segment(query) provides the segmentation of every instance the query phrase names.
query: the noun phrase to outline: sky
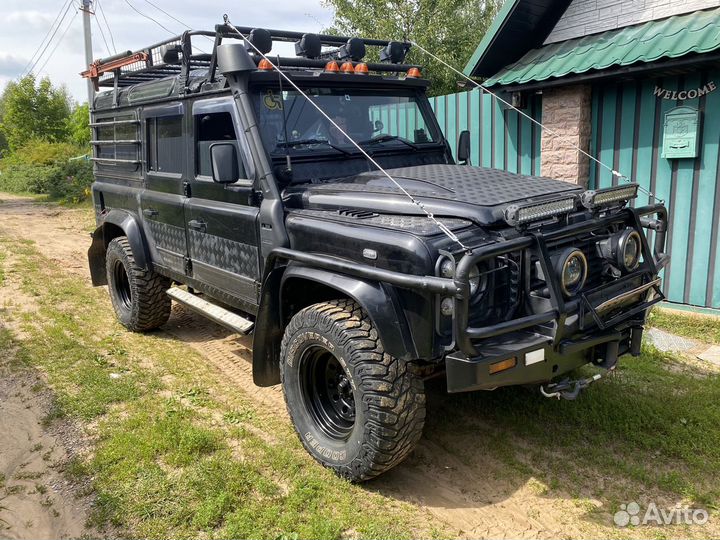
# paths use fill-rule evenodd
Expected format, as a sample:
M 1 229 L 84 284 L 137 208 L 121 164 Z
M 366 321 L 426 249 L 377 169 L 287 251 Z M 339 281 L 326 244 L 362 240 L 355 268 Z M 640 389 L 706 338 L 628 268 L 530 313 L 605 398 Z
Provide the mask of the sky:
M 180 33 L 186 28 L 161 11 L 162 10 L 195 29 L 213 30 L 215 24 L 222 22 L 223 14 L 227 13 L 234 25 L 317 32 L 331 24 L 333 13 L 317 0 L 98 0 L 92 20 L 93 58 L 108 57 L 110 52 L 139 49 Z M 77 8 L 82 0 L 2 0 L 3 15 L 0 19 L 0 93 L 8 82 L 21 76 L 27 69 L 37 51 L 42 54 L 33 71 L 37 74 L 49 76 L 54 84 L 64 84 L 79 103 L 87 100 L 87 86 L 79 73 L 85 69 L 82 24 L 82 15 Z M 58 31 L 43 54 L 41 44 L 58 16 L 62 17 L 67 1 L 73 2 Z M 158 22 L 154 22 L 134 11 L 131 6 Z M 164 29 L 160 25 L 167 27 L 173 34 Z M 109 26 L 110 32 L 105 24 L 105 18 Z M 106 36 L 104 41 L 100 28 Z

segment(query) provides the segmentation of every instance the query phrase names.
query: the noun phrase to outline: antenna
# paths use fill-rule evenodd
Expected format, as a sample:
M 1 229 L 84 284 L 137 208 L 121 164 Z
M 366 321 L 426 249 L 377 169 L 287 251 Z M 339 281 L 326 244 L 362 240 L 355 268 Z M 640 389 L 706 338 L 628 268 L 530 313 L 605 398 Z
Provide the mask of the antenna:
M 284 100 L 282 76 L 278 68 L 278 77 L 280 94 L 280 102 L 282 115 L 285 145 L 286 169 L 283 173 L 287 180 L 292 179 L 292 167 L 287 127 L 287 117 Z M 280 63 L 280 57 L 278 54 L 277 59 L 277 64 L 279 69 Z
M 301 95 L 329 122 L 361 152 L 365 157 L 369 161 L 405 195 L 407 196 L 412 203 L 422 210 L 422 211 L 447 237 L 460 246 L 462 250 L 469 254 L 473 251 L 463 243 L 445 224 L 440 221 L 427 209 L 423 203 L 414 197 L 398 182 L 369 154 L 333 120 L 328 114 L 323 111 L 321 107 L 308 97 L 292 79 L 282 71 L 256 46 L 230 22 L 227 13 L 224 16 L 224 23 L 238 35 L 262 58 L 264 59 Z

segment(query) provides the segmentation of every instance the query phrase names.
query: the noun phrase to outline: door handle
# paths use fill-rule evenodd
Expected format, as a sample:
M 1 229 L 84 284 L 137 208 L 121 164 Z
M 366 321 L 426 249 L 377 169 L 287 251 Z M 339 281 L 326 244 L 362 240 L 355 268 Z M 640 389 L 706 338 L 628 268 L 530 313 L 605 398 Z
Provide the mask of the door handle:
M 152 218 L 158 216 L 159 212 L 156 210 L 151 208 L 147 208 L 143 210 L 143 214 L 145 217 Z
M 201 232 L 205 232 L 207 227 L 206 223 L 201 219 L 193 219 L 188 222 L 188 227 L 192 229 L 197 230 Z

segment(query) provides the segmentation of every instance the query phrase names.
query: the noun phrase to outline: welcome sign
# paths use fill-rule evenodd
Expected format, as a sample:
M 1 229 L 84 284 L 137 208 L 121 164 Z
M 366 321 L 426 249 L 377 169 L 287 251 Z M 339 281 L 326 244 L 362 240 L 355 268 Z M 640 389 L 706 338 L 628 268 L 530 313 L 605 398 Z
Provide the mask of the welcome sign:
M 680 91 L 674 90 L 669 90 L 656 86 L 654 90 L 654 95 L 657 97 L 668 100 L 680 100 L 695 99 L 704 96 L 717 89 L 717 87 L 714 81 L 711 81 L 703 86 L 696 89 L 684 90 Z

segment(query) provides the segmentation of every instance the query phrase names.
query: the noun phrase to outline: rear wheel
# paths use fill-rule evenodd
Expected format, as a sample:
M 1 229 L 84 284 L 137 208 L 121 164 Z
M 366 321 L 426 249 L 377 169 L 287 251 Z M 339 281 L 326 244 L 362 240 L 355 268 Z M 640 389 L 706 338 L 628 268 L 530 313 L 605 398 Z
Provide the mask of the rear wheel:
M 304 447 L 320 463 L 352 481 L 367 480 L 390 469 L 406 457 L 421 437 L 425 414 L 425 400 L 423 383 L 411 364 L 385 353 L 373 324 L 357 303 L 350 300 L 335 300 L 314 305 L 304 309 L 294 316 L 286 329 L 281 348 L 281 377 L 288 411 Z
M 106 267 L 108 287 L 112 304 L 118 319 L 129 330 L 137 332 L 147 331 L 158 327 L 168 321 L 171 308 L 171 301 L 166 292 L 170 285 L 170 280 L 151 270 L 144 270 L 137 265 L 126 236 L 113 239 L 109 244 L 106 255 Z

